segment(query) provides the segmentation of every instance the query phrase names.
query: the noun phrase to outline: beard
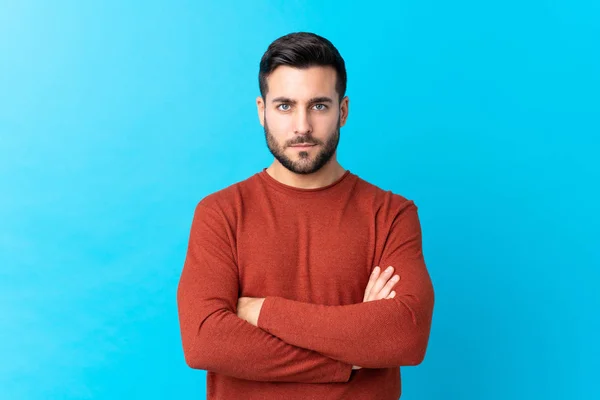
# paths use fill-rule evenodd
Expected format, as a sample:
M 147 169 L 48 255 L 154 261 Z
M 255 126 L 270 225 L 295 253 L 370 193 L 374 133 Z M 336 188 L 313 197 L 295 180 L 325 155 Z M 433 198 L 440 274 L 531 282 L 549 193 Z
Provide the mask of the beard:
M 285 168 L 294 173 L 306 175 L 311 174 L 319 170 L 330 161 L 332 157 L 336 152 L 340 137 L 340 118 L 338 117 L 337 127 L 325 142 L 316 139 L 309 136 L 302 136 L 289 142 L 284 146 L 280 146 L 273 135 L 269 131 L 267 120 L 265 114 L 264 123 L 264 129 L 266 142 L 269 149 L 272 154 Z M 299 159 L 295 161 L 289 158 L 285 153 L 285 149 L 289 146 L 301 143 L 306 143 L 319 145 L 322 148 L 312 157 L 308 151 L 302 151 L 298 152 Z

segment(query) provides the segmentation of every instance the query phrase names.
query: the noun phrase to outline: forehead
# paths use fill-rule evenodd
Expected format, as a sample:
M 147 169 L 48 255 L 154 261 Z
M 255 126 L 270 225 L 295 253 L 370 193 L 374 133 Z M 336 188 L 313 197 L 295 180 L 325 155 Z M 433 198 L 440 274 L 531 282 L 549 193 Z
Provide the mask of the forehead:
M 309 99 L 319 96 L 326 96 L 334 98 L 336 93 L 336 72 L 334 68 L 329 66 L 315 66 L 301 69 L 288 66 L 279 66 L 268 76 L 267 81 L 268 88 L 267 97 L 272 98 L 283 96 L 300 101 Z

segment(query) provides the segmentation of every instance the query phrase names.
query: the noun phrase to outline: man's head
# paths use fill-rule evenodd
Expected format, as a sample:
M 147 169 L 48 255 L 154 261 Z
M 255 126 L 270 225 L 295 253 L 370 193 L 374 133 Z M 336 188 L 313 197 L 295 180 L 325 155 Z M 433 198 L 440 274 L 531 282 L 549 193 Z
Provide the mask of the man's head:
M 287 169 L 297 174 L 310 174 L 316 172 L 335 157 L 340 134 L 340 127 L 345 124 L 348 112 L 348 99 L 345 95 L 346 85 L 346 73 L 344 61 L 335 47 L 327 39 L 311 33 L 301 32 L 286 35 L 272 42 L 260 61 L 259 82 L 261 96 L 256 99 L 260 121 L 264 128 L 268 148 L 276 159 Z M 300 144 L 308 144 L 312 147 L 294 147 Z

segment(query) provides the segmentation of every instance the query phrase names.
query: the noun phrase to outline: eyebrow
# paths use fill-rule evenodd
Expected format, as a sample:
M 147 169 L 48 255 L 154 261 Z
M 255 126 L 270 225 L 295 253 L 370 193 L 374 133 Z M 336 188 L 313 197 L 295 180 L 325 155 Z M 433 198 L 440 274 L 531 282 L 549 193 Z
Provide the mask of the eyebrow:
M 331 98 L 324 96 L 320 96 L 322 97 L 315 97 L 309 100 L 309 104 L 316 103 L 333 103 L 333 101 Z M 297 101 L 286 97 L 277 97 L 272 100 L 272 103 L 279 103 L 277 102 L 286 103 L 293 104 L 293 105 L 297 104 Z

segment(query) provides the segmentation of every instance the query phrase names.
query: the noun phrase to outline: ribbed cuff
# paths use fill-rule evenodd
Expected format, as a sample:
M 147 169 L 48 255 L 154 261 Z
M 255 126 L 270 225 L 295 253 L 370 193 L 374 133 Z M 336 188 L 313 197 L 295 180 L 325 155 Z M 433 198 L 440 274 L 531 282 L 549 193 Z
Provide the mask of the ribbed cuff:
M 339 366 L 338 373 L 336 376 L 336 381 L 339 382 L 348 382 L 350 378 L 353 371 L 353 366 L 344 362 L 339 361 Z
M 269 332 L 268 328 L 271 311 L 273 303 L 276 299 L 275 297 L 269 296 L 265 298 L 265 299 L 262 305 L 257 321 L 257 327 Z

